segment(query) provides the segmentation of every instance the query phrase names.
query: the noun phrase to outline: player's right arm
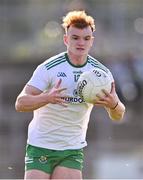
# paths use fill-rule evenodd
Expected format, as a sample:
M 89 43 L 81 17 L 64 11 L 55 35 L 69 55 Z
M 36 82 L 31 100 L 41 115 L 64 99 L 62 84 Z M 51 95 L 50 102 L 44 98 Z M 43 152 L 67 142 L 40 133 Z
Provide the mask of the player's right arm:
M 50 103 L 55 104 L 59 104 L 65 106 L 65 101 L 60 97 L 63 97 L 61 93 L 63 91 L 67 89 L 65 88 L 60 88 L 61 80 L 59 80 L 57 84 L 50 90 L 52 91 L 47 92 L 43 92 L 40 90 L 30 85 L 26 85 L 22 91 L 19 95 L 16 100 L 15 107 L 18 112 L 27 112 L 35 110 L 45 105 Z

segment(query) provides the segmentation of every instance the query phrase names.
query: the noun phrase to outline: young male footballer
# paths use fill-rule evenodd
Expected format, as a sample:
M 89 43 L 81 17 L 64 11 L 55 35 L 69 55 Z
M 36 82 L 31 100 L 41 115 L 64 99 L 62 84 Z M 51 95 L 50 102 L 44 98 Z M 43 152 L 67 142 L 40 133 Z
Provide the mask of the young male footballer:
M 64 27 L 65 33 L 63 39 L 67 49 L 67 51 L 54 56 L 48 59 L 38 66 L 34 72 L 32 77 L 27 83 L 17 98 L 15 105 L 17 111 L 22 112 L 33 111 L 34 113 L 33 118 L 28 127 L 28 136 L 25 160 L 25 179 L 82 179 L 83 157 L 83 149 L 87 144 L 86 139 L 86 135 L 90 114 L 93 107 L 93 104 L 89 104 L 83 101 L 77 94 L 76 87 L 79 76 L 85 71 L 98 67 L 107 72 L 112 76 L 110 71 L 107 68 L 94 58 L 88 54 L 94 40 L 93 33 L 95 30 L 95 26 L 94 19 L 83 11 L 71 11 L 64 17 L 62 26 Z M 105 96 L 103 97 L 96 95 L 100 98 L 94 105 L 101 106 L 106 109 L 111 119 L 116 120 L 120 120 L 124 117 L 125 107 L 117 95 L 114 82 L 113 81 L 111 92 L 104 91 Z

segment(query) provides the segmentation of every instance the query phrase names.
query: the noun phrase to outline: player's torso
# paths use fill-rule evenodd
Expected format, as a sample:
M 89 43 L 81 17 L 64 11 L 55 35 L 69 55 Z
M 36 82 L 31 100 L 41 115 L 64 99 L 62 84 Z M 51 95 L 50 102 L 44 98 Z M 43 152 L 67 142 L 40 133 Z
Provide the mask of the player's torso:
M 45 73 L 44 78 L 47 83 L 47 90 L 51 89 L 58 81 L 60 79 L 62 79 L 61 88 L 67 88 L 66 93 L 67 97 L 66 100 L 68 104 L 67 108 L 57 104 L 48 104 L 35 111 L 33 121 L 30 123 L 28 137 L 28 143 L 42 147 L 54 149 L 77 149 L 86 146 L 86 142 L 85 138 L 89 119 L 90 113 L 92 109 L 93 105 L 85 103 L 77 94 L 76 90 L 78 78 L 83 72 L 94 68 L 97 64 L 92 62 L 89 58 L 87 61 L 87 63 L 82 66 L 75 66 L 71 64 L 67 58 L 67 56 L 63 53 L 49 60 L 44 62 L 44 70 L 46 69 Z
M 83 101 L 77 94 L 77 89 L 76 91 L 77 86 L 77 82 L 81 74 L 84 72 L 94 68 L 95 67 L 100 66 L 98 63 L 93 61 L 88 55 L 87 60 L 87 61 L 84 65 L 80 66 L 75 66 L 70 62 L 66 53 L 62 53 L 62 55 L 60 55 L 51 61 L 45 63 L 45 67 L 47 70 L 47 76 L 50 76 L 51 88 L 57 83 L 60 78 L 62 80 L 61 87 L 62 88 L 67 88 L 67 91 L 66 89 L 65 93 L 68 97 L 66 99 L 67 102 L 72 103 L 83 103 Z

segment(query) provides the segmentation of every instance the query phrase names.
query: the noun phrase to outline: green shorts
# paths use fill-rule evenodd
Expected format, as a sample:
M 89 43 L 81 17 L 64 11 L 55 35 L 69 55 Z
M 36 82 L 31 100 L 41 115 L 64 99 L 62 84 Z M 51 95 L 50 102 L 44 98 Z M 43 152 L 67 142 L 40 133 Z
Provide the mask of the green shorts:
M 84 156 L 83 153 L 83 149 L 73 150 L 53 150 L 42 148 L 36 147 L 31 145 L 27 145 L 26 151 L 25 162 L 25 171 L 35 169 L 43 171 L 49 174 L 52 174 L 53 171 L 56 166 L 62 166 L 75 169 L 82 170 L 83 166 L 83 160 Z

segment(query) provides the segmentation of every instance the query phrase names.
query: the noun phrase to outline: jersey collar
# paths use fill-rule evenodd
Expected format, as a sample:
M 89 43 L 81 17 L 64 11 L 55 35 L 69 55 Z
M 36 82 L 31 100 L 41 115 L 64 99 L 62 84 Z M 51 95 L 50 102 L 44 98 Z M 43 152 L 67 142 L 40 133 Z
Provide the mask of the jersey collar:
M 69 59 L 67 52 L 65 52 L 65 55 L 66 59 L 70 65 L 77 68 L 83 67 L 87 64 L 87 60 L 84 64 L 80 65 L 74 65 Z M 88 57 L 87 55 L 87 59 L 88 61 Z

